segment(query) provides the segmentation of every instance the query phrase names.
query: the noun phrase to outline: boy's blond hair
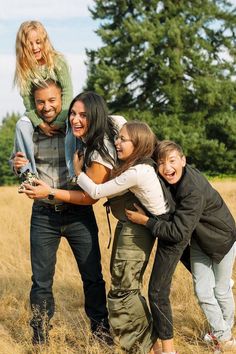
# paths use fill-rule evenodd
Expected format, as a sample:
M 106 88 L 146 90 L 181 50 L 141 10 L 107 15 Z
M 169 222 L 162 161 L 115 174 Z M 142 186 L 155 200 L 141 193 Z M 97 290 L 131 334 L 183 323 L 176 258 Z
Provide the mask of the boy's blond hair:
M 153 159 L 157 162 L 161 160 L 166 159 L 172 151 L 176 150 L 182 158 L 184 155 L 184 154 L 181 146 L 175 142 L 170 140 L 161 140 L 163 141 L 159 141 L 157 145 L 153 154 Z
M 39 65 L 32 52 L 28 38 L 29 32 L 33 30 L 37 32 L 41 41 L 42 49 L 42 56 L 44 60 L 46 66 L 51 78 L 56 80 L 55 69 L 55 56 L 61 56 L 61 54 L 54 49 L 48 35 L 47 31 L 41 23 L 37 21 L 24 21 L 21 25 L 17 33 L 16 40 L 15 48 L 16 52 L 16 66 L 14 80 L 14 84 L 17 85 L 20 91 L 23 95 L 30 93 L 31 85 L 32 82 L 41 82 L 45 79 L 40 74 Z

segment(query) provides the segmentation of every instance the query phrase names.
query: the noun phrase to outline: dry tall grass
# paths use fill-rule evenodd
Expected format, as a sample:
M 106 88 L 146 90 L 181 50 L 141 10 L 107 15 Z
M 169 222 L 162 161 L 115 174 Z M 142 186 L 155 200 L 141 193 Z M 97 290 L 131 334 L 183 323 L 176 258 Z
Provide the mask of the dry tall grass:
M 29 226 L 32 202 L 24 196 L 17 194 L 17 187 L 0 187 L 0 213 L 1 217 L 0 258 L 0 354 L 32 354 L 36 352 L 31 343 L 31 330 L 28 324 L 30 317 L 29 301 L 28 297 L 31 284 L 31 274 L 29 252 Z M 51 343 L 48 349 L 39 349 L 36 353 L 49 354 L 112 354 L 112 350 L 91 340 L 88 323 L 83 308 L 83 292 L 80 277 L 72 254 L 65 240 L 62 240 L 58 254 L 58 259 L 54 284 L 54 292 L 56 303 L 56 313 L 53 319 L 53 328 L 51 332 Z M 176 346 L 181 354 L 199 353 L 200 354 L 213 352 L 201 340 L 202 333 L 207 330 L 207 324 L 196 302 L 193 292 L 191 278 L 183 266 L 179 263 L 174 277 L 172 289 L 172 299 L 174 315 Z M 108 232 L 106 220 L 105 211 L 100 200 L 95 206 L 95 210 L 100 228 L 100 243 L 102 255 L 103 272 L 108 290 L 110 285 L 109 268 L 110 250 L 106 249 Z M 236 219 L 236 180 L 227 182 L 213 182 L 214 186 L 223 196 Z M 153 253 L 145 276 L 143 293 L 147 294 L 147 284 L 153 258 Z M 112 225 L 114 225 L 116 220 L 112 219 Z

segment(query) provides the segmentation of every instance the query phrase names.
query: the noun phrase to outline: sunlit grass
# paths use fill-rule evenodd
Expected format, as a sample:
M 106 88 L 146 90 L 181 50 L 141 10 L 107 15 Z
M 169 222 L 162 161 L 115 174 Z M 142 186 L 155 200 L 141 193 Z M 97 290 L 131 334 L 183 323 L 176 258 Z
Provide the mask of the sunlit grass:
M 0 206 L 1 223 L 0 242 L 0 354 L 32 354 L 36 352 L 31 343 L 31 330 L 28 324 L 30 318 L 29 297 L 29 292 L 31 284 L 31 273 L 29 251 L 29 227 L 32 201 L 17 193 L 17 187 L 0 187 L 0 194 L 1 201 Z M 53 327 L 50 333 L 51 340 L 49 348 L 38 349 L 37 353 L 48 354 L 109 354 L 114 353 L 113 349 L 103 346 L 92 340 L 89 330 L 89 324 L 84 311 L 83 304 L 84 300 L 81 279 L 73 255 L 65 240 L 63 238 L 58 253 L 56 271 L 54 283 L 54 294 L 56 302 L 56 312 L 52 321 Z M 176 346 L 180 354 L 202 353 L 212 353 L 212 349 L 204 344 L 201 339 L 202 334 L 207 330 L 207 324 L 193 294 L 191 275 L 179 264 L 174 276 L 171 298 L 173 304 L 175 335 Z M 107 250 L 108 232 L 105 211 L 102 199 L 94 207 L 100 229 L 100 242 L 102 258 L 103 273 L 108 291 L 110 285 L 109 262 L 111 249 Z M 235 218 L 236 216 L 236 181 L 218 181 L 212 182 L 216 189 L 222 194 Z M 147 295 L 147 286 L 153 259 L 153 253 L 144 280 L 143 294 Z M 112 226 L 114 230 L 115 221 L 111 215 Z

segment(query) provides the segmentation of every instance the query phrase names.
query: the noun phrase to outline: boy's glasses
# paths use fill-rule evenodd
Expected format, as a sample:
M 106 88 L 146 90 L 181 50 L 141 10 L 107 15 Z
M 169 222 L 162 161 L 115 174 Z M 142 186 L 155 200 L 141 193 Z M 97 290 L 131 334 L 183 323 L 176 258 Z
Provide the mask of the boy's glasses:
M 117 142 L 119 139 L 121 143 L 129 142 L 133 142 L 132 141 L 131 139 L 126 139 L 125 137 L 117 135 L 115 135 L 114 138 L 114 142 Z

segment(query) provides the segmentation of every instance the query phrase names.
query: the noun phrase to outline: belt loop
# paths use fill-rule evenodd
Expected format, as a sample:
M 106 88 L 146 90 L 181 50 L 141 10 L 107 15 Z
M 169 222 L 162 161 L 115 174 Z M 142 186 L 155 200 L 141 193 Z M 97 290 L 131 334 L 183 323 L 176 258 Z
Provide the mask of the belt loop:
M 61 212 L 65 210 L 66 210 L 65 205 L 63 204 L 54 204 L 54 208 L 55 212 Z
M 110 203 L 108 199 L 103 205 L 106 209 L 106 213 L 108 225 L 109 231 L 109 236 L 107 248 L 108 250 L 110 247 L 110 246 L 112 238 L 112 233 L 110 221 L 109 215 L 110 213 Z

